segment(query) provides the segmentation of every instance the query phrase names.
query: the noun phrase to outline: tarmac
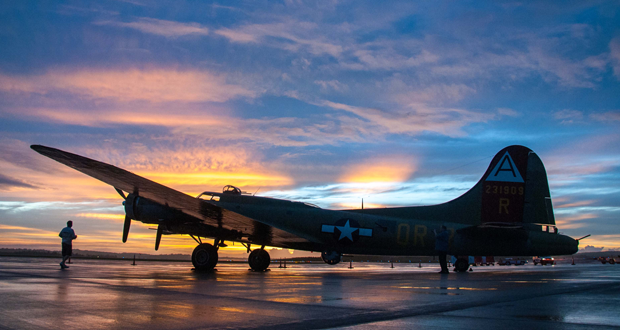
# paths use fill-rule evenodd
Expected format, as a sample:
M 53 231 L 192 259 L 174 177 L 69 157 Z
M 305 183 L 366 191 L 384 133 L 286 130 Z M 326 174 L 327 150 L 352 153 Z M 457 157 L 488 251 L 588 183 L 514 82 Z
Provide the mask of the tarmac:
M 429 264 L 394 263 L 394 268 L 388 263 L 353 263 L 353 270 L 347 262 L 332 266 L 321 264 L 289 264 L 286 269 L 273 262 L 268 272 L 253 272 L 243 263 L 219 263 L 214 272 L 202 273 L 192 271 L 190 262 L 140 262 L 133 267 L 130 260 L 119 261 L 74 259 L 69 269 L 61 270 L 56 259 L 0 257 L 0 329 L 135 329 L 207 329 L 214 328 L 265 329 L 400 329 L 404 328 L 453 329 L 595 329 L 620 328 L 620 266 L 592 262 L 574 265 L 564 264 L 553 266 L 496 266 L 474 267 L 472 272 L 463 273 L 437 274 L 438 266 Z

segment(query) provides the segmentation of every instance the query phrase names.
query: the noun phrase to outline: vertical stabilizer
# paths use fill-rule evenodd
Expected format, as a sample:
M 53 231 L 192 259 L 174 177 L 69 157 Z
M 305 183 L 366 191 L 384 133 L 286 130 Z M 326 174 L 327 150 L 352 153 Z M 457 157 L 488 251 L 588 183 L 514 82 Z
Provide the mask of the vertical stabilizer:
M 546 225 L 555 225 L 545 167 L 540 159 L 531 149 L 521 146 L 509 146 L 500 151 L 494 158 L 482 179 L 481 214 L 481 223 L 486 224 L 505 224 L 528 223 Z

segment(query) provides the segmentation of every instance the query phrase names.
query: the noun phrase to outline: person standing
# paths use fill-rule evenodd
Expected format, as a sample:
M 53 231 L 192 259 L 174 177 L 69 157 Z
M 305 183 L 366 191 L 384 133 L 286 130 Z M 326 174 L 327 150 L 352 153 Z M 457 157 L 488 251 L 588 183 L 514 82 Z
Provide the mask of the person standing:
M 435 249 L 439 259 L 441 270 L 439 273 L 446 274 L 450 273 L 447 267 L 447 253 L 449 245 L 449 238 L 450 236 L 446 226 L 442 224 L 440 231 L 433 230 L 436 236 L 435 243 Z
M 61 269 L 70 268 L 65 263 L 66 260 L 71 257 L 72 253 L 72 240 L 76 239 L 77 236 L 72 228 L 73 223 L 70 219 L 67 223 L 67 226 L 60 231 L 59 235 L 62 239 L 62 262 L 60 263 Z

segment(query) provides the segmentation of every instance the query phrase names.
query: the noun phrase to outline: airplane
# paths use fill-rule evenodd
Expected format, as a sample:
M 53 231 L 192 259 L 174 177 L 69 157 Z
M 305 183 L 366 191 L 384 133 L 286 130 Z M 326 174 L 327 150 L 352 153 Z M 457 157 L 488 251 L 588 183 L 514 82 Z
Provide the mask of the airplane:
M 247 249 L 250 268 L 255 271 L 264 271 L 269 267 L 270 257 L 264 246 L 320 252 L 324 262 L 331 265 L 339 264 L 343 255 L 435 256 L 433 231 L 445 225 L 450 232 L 448 255 L 460 256 L 454 265 L 456 271 L 465 271 L 469 268 L 468 255 L 502 256 L 570 255 L 578 251 L 579 240 L 559 233 L 556 226 L 545 168 L 539 156 L 527 147 L 516 145 L 506 147 L 496 154 L 479 182 L 460 197 L 438 205 L 364 209 L 328 210 L 306 203 L 245 194 L 237 187 L 229 185 L 221 193 L 208 191 L 193 197 L 112 165 L 46 146 L 32 145 L 32 150 L 112 186 L 124 198 L 125 219 L 121 241 L 126 243 L 132 219 L 157 226 L 155 250 L 159 248 L 162 235 L 181 234 L 190 236 L 198 243 L 190 258 L 196 271 L 210 271 L 217 265 L 219 248 L 227 246 L 226 242 L 239 242 Z M 204 242 L 203 239 L 213 239 L 213 243 Z

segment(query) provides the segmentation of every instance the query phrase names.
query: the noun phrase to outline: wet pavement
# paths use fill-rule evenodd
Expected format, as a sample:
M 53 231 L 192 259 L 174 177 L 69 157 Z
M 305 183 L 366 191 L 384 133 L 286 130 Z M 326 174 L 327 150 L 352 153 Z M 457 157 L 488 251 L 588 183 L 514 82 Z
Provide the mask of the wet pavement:
M 191 271 L 191 263 L 171 262 L 140 262 L 134 267 L 130 261 L 112 261 L 75 259 L 70 269 L 60 270 L 56 259 L 0 257 L 0 329 L 79 329 L 138 328 L 161 329 L 246 328 L 292 329 L 305 328 L 431 328 L 478 329 L 482 328 L 579 329 L 620 328 L 620 265 L 584 264 L 580 265 L 479 267 L 468 273 L 440 275 L 436 265 L 401 264 L 353 263 L 354 269 L 348 269 L 348 263 L 331 266 L 323 264 L 294 264 L 283 270 L 273 263 L 269 272 L 258 273 L 249 271 L 247 264 L 218 264 L 216 272 L 198 273 Z

